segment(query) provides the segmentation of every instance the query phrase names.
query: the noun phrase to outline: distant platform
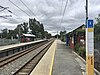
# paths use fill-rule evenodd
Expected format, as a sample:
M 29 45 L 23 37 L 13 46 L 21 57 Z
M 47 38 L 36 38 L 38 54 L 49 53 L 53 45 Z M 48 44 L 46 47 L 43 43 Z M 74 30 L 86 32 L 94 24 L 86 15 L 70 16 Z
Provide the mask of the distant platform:
M 34 43 L 45 41 L 46 40 L 38 40 L 36 41 L 28 42 L 24 43 L 12 44 L 12 45 L 0 46 L 0 51 L 1 51 L 12 48 L 22 46 Z

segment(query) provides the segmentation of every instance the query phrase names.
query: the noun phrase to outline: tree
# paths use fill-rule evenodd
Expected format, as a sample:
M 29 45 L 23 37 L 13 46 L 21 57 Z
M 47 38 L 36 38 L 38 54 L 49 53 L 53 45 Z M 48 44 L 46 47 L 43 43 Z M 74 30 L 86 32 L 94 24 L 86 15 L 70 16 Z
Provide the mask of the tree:
M 2 30 L 2 36 L 3 38 L 7 38 L 8 29 L 6 28 Z
M 14 30 L 15 34 L 17 35 L 18 33 L 19 36 L 22 35 L 23 31 L 24 31 L 22 27 L 22 24 L 21 24 L 17 25 L 17 26 Z
M 42 38 L 42 40 L 45 36 L 44 28 L 43 24 L 38 21 L 34 18 L 35 19 L 29 19 L 29 25 L 28 27 L 28 23 L 24 22 L 21 24 L 17 25 L 17 27 L 13 30 L 8 30 L 7 28 L 3 29 L 1 34 L 0 35 L 4 37 L 2 38 L 9 38 L 10 39 L 12 37 L 17 38 L 16 34 L 17 35 L 19 35 L 19 36 L 23 34 L 23 33 L 27 34 L 28 33 L 28 29 L 30 29 L 31 33 L 33 34 L 38 38 Z M 51 37 L 51 33 L 50 35 L 47 31 L 47 36 L 48 38 Z M 9 31 L 9 32 L 8 33 L 8 31 Z
M 14 30 L 9 30 L 9 32 L 7 36 L 7 39 L 11 39 L 11 37 L 16 38 L 16 34 Z
M 29 27 L 32 32 L 32 34 L 36 35 L 37 28 L 35 27 L 37 27 L 35 21 L 36 23 L 36 19 L 35 18 L 33 19 L 29 19 Z
M 63 41 L 65 41 L 65 37 L 66 31 L 60 31 L 60 39 Z
M 45 38 L 47 39 L 49 39 L 53 36 L 51 34 L 46 31 L 44 31 L 45 33 Z
M 100 34 L 100 14 L 96 20 L 97 22 L 94 26 L 95 34 L 97 34 L 95 35 Z
M 40 24 L 40 31 L 42 35 L 41 34 L 41 38 L 44 38 L 45 36 L 44 28 L 43 24 Z
M 38 20 L 37 22 L 35 18 L 33 19 L 29 19 L 29 27 L 32 32 L 32 34 L 36 35 L 37 38 L 42 38 L 43 39 L 45 35 L 44 32 L 44 28 L 43 24 L 41 24 Z
M 23 32 L 23 33 L 27 34 L 28 30 L 28 23 L 23 22 L 25 23 L 22 24 Z
M 96 23 L 97 22 L 94 26 L 94 29 L 95 41 L 100 41 L 100 13 L 96 19 Z

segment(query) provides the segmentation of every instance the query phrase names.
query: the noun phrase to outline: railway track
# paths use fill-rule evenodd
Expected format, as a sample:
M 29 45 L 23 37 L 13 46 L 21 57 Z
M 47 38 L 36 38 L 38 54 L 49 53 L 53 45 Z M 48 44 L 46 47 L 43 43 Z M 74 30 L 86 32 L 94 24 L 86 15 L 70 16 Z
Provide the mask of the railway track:
M 12 75 L 30 75 L 31 72 L 35 67 L 43 56 L 51 45 L 53 43 L 51 42 L 44 47 L 42 49 L 40 48 L 41 49 L 36 55 L 35 54 L 31 60 L 30 60 L 17 71 Z
M 21 51 L 7 57 L 5 57 L 1 59 L 0 60 L 0 67 L 1 67 L 11 62 L 24 55 L 30 52 L 43 45 L 47 43 L 47 41 L 42 43 L 37 44 L 32 47 Z
M 33 69 L 39 61 L 50 46 L 53 41 L 48 41 L 50 42 L 45 42 L 35 45 L 34 46 L 30 48 L 19 52 L 5 58 L 1 59 L 0 60 L 0 75 L 29 75 L 29 74 Z M 13 68 L 16 70 L 11 71 L 7 74 L 8 73 L 4 74 L 1 74 L 4 72 L 1 70 L 5 70 L 4 71 L 8 69 L 4 68 L 10 65 L 8 64 L 13 64 L 11 63 L 15 64 L 13 63 L 19 59 L 19 58 L 24 57 L 22 58 L 26 59 L 24 58 L 28 56 L 24 56 L 27 55 L 29 56 L 29 53 L 31 53 L 31 56 L 29 60 L 25 61 L 23 61 L 25 62 L 16 68 Z M 32 51 L 34 55 L 33 56 L 32 58 Z M 19 62 L 20 64 L 20 61 Z

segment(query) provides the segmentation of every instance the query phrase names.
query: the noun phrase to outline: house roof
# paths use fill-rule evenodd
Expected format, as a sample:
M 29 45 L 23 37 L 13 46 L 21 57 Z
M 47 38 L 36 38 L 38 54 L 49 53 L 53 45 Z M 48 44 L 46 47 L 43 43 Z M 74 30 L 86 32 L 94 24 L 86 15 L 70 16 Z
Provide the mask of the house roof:
M 35 35 L 31 34 L 23 34 L 24 36 L 31 37 L 37 37 Z

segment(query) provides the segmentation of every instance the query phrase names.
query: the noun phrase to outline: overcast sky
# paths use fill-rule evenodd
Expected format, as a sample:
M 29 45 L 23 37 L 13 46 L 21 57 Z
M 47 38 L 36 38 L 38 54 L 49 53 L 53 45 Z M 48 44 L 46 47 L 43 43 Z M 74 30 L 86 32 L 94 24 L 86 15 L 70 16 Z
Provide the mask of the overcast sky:
M 9 7 L 8 9 L 12 11 L 14 14 L 9 13 L 7 10 L 6 10 L 2 12 L 0 12 L 0 16 L 5 15 L 11 15 L 13 16 L 6 19 L 2 18 L 0 18 L 0 29 L 6 28 L 10 29 L 14 29 L 17 25 L 24 22 L 28 22 L 28 19 L 31 18 L 37 17 L 37 18 L 40 22 L 44 24 L 45 30 L 46 30 L 51 33 L 56 35 L 57 31 L 63 30 L 66 30 L 67 32 L 72 30 L 85 23 L 85 0 L 68 0 L 68 4 L 66 8 L 65 14 L 63 18 L 62 24 L 60 25 L 61 16 L 63 12 L 66 2 L 66 0 L 22 0 L 27 6 L 27 7 L 31 9 L 32 12 L 29 11 L 20 0 L 10 0 L 13 2 L 18 6 L 24 11 L 27 13 L 28 14 L 26 14 L 19 9 L 15 6 L 8 0 L 0 0 L 0 5 L 5 7 Z M 98 15 L 99 13 L 100 15 L 100 0 L 89 0 L 89 19 L 94 19 L 95 21 L 95 19 Z M 36 15 L 35 17 L 33 14 L 33 13 Z

